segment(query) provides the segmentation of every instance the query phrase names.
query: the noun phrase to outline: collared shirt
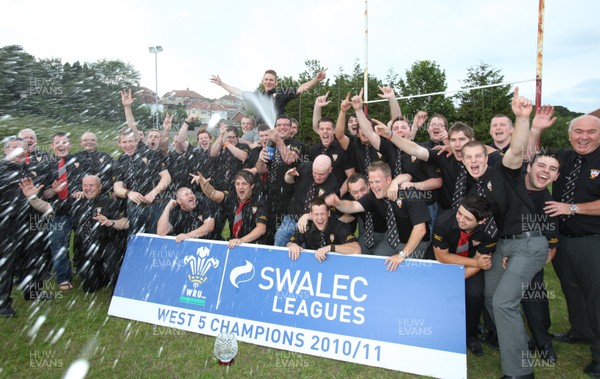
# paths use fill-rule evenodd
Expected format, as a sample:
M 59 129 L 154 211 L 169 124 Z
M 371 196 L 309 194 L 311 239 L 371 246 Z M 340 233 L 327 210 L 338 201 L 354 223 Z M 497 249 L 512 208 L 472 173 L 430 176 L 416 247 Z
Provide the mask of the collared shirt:
M 295 243 L 307 249 L 315 250 L 331 244 L 340 245 L 357 241 L 352 228 L 347 224 L 341 222 L 334 217 L 329 217 L 327 225 L 323 231 L 318 230 L 312 221 L 309 220 L 308 229 L 305 233 L 301 233 L 296 229 L 289 242 Z
M 443 250 L 448 249 L 450 253 L 456 254 L 461 230 L 456 219 L 457 210 L 450 209 L 440 213 L 435 223 L 433 230 L 432 246 Z M 481 254 L 492 254 L 495 250 L 498 238 L 494 238 L 490 237 L 486 234 L 482 225 L 478 225 L 473 231 L 469 239 L 468 252 L 467 256 L 472 259 L 478 251 Z
M 214 219 L 217 217 L 218 209 L 214 203 L 209 201 L 205 202 L 198 200 L 195 208 L 190 211 L 185 211 L 178 206 L 174 207 L 171 211 L 169 217 L 169 223 L 171 224 L 172 228 L 170 235 L 176 235 L 189 232 L 199 228 L 210 218 Z M 207 239 L 219 239 L 216 232 L 212 231 L 205 236 L 200 238 Z
M 444 154 L 438 156 L 439 150 L 429 149 L 429 157 L 428 162 L 439 168 L 442 178 L 442 186 L 439 193 L 440 195 L 440 206 L 444 209 L 450 209 L 452 206 L 452 199 L 458 174 L 463 164 L 454 157 L 448 157 Z
M 456 254 L 457 252 L 458 244 L 460 240 L 460 234 L 461 230 L 456 219 L 456 209 L 449 209 L 439 214 L 433 227 L 433 237 L 431 240 L 431 246 L 444 250 L 448 249 L 449 253 Z M 492 238 L 485 233 L 483 225 L 478 225 L 469 237 L 469 243 L 467 256 L 472 259 L 478 251 L 481 254 L 492 254 L 496 249 L 497 237 Z
M 267 224 L 268 218 L 266 209 L 261 202 L 257 200 L 257 195 L 253 192 L 251 199 L 251 201 L 242 208 L 242 224 L 241 229 L 238 234 L 240 238 L 250 233 L 257 225 L 259 223 Z M 233 229 L 235 214 L 239 204 L 239 200 L 235 191 L 223 191 L 225 195 L 223 206 L 226 213 L 230 231 L 230 238 L 233 238 Z M 265 234 L 253 243 L 264 243 Z
M 575 183 L 574 200 L 574 204 L 591 202 L 600 199 L 600 147 L 589 154 L 582 156 L 582 164 L 579 176 Z M 576 215 L 560 218 L 559 227 L 561 233 L 580 235 L 595 235 L 600 234 L 600 217 L 580 214 L 574 214 Z M 567 176 L 573 169 L 574 164 L 578 156 L 576 152 L 571 149 L 560 149 L 558 154 L 562 160 L 561 174 L 552 187 L 552 194 L 555 201 L 561 202 Z
M 382 160 L 382 155 L 370 144 L 366 145 L 361 142 L 358 138 L 351 139 L 348 147 L 346 151 L 348 158 L 352 164 L 358 174 L 359 173 L 365 175 L 367 174 L 366 170 L 365 161 L 366 156 L 368 155 L 370 159 L 371 164 Z

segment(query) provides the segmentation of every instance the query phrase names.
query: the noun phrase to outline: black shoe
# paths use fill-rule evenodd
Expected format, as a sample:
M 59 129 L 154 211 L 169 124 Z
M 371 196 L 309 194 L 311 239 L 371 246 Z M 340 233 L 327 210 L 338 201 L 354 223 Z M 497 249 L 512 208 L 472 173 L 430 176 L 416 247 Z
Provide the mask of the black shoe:
M 560 333 L 556 333 L 552 335 L 555 340 L 567 343 L 588 343 L 591 341 L 589 341 L 584 338 L 576 337 L 573 335 L 571 330 L 566 331 L 568 332 Z
M 56 296 L 45 291 L 29 291 L 24 293 L 24 296 L 25 300 L 30 301 L 34 301 L 38 300 L 42 301 L 49 300 L 53 300 L 57 297 Z
M 557 359 L 557 355 L 554 349 L 553 348 L 552 342 L 551 341 L 538 348 L 537 350 L 539 357 L 549 363 L 554 364 L 556 363 Z
M 492 331 L 488 331 L 487 333 L 483 334 L 480 338 L 481 342 L 488 346 L 490 348 L 494 350 L 499 351 L 499 345 L 497 335 L 496 333 Z
M 518 376 L 509 376 L 505 375 L 499 379 L 534 379 L 534 373 L 532 372 L 531 374 Z
M 584 373 L 592 377 L 600 377 L 600 362 L 595 360 L 593 360 L 589 365 L 584 368 Z
M 13 308 L 9 305 L 9 306 L 2 308 L 0 308 L 0 317 L 5 317 L 7 318 L 15 316 L 15 312 Z
M 482 347 L 479 341 L 474 337 L 469 337 L 467 341 L 467 347 L 472 354 L 478 357 L 484 356 Z

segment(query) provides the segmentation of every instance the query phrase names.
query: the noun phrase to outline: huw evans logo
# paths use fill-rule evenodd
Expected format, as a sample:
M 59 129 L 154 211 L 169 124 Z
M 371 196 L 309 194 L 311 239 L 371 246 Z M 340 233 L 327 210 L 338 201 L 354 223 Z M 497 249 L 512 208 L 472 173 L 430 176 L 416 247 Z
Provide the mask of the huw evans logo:
M 219 265 L 219 260 L 215 258 L 209 258 L 210 250 L 206 247 L 197 248 L 196 254 L 188 255 L 184 257 L 183 261 L 184 265 L 190 266 L 187 277 L 189 282 L 186 283 L 183 289 L 183 294 L 179 297 L 179 302 L 204 306 L 206 298 L 202 295 L 202 291 L 197 288 L 204 283 L 208 278 L 207 273 L 212 268 L 217 268 Z M 189 283 L 191 283 L 192 287 L 189 287 Z

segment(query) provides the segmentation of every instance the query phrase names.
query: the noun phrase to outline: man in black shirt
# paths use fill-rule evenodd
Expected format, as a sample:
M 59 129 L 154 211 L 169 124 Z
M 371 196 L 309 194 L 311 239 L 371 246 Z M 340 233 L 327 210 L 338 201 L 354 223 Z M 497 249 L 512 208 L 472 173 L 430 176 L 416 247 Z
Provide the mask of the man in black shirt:
M 218 188 L 231 189 L 227 186 L 232 186 L 234 176 L 242 167 L 243 162 L 248 158 L 249 146 L 238 142 L 238 132 L 236 128 L 231 126 L 227 127 L 224 123 L 220 128 L 220 133 L 213 144 L 210 151 L 210 156 L 214 159 L 213 164 L 215 169 L 214 172 L 213 184 Z
M 127 199 L 127 214 L 130 225 L 130 233 L 135 234 L 139 232 L 153 233 L 156 229 L 156 224 L 162 211 L 162 205 L 159 201 L 160 194 L 168 188 L 171 180 L 164 157 L 158 152 L 142 148 L 131 129 L 125 129 L 119 133 L 118 142 L 123 152 L 115 164 L 114 171 L 115 175 L 114 192 L 117 197 Z
M 286 88 L 277 87 L 277 73 L 273 70 L 266 70 L 263 76 L 262 83 L 262 90 L 259 94 L 273 100 L 275 107 L 276 117 L 285 113 L 285 105 L 299 95 L 309 90 L 326 77 L 325 70 L 321 71 L 312 79 L 302 84 L 298 87 Z M 213 75 L 210 80 L 212 83 L 216 84 L 235 96 L 241 97 L 246 100 L 250 97 L 250 93 L 241 90 L 228 84 L 224 83 L 218 75 Z
M 240 170 L 234 177 L 234 183 L 235 191 L 231 192 L 227 190 L 223 191 L 216 190 L 203 176 L 199 174 L 193 176 L 194 182 L 199 185 L 206 196 L 213 201 L 217 203 L 223 203 L 230 231 L 229 248 L 233 248 L 243 243 L 248 243 L 252 242 L 261 244 L 264 243 L 264 237 L 268 220 L 267 213 L 262 203 L 258 200 L 258 196 L 253 192 L 254 186 L 254 175 L 244 170 Z
M 74 255 L 79 256 L 81 261 L 76 267 L 82 280 L 81 285 L 84 292 L 94 292 L 110 284 L 114 285 L 118 276 L 122 259 L 124 254 L 127 234 L 122 232 L 130 226 L 125 215 L 125 205 L 123 201 L 114 199 L 101 191 L 101 179 L 97 176 L 89 175 L 82 178 L 82 196 L 77 198 L 69 198 L 62 202 L 54 202 L 53 206 L 36 197 L 39 187 L 34 187 L 32 181 L 23 181 L 21 188 L 33 208 L 40 212 L 45 213 L 56 211 L 70 216 L 73 223 L 74 234 L 73 245 Z
M 268 139 L 276 143 L 275 155 L 269 156 L 266 149 L 262 149 L 256 164 L 256 172 L 265 180 L 266 196 L 266 204 L 269 215 L 269 223 L 267 229 L 266 244 L 274 245 L 276 231 L 283 222 L 285 216 L 288 212 L 289 205 L 292 200 L 293 192 L 287 190 L 285 182 L 285 175 L 288 170 L 296 166 L 301 162 L 304 146 L 302 142 L 291 137 L 291 118 L 284 115 L 277 117 L 275 130 L 270 130 Z
M 176 200 L 171 199 L 166 206 L 161 216 L 158 221 L 157 230 L 157 235 L 175 235 L 177 243 L 190 238 L 198 238 L 213 239 L 216 237 L 212 235 L 215 225 L 215 211 L 198 202 L 194 193 L 188 187 L 181 187 L 176 192 Z
M 75 156 L 70 153 L 71 146 L 66 133 L 58 132 L 52 136 L 51 145 L 54 157 L 40 165 L 39 169 L 45 176 L 43 183 L 45 187 L 42 198 L 58 202 L 63 202 L 71 196 L 78 194 L 81 190 L 81 174 L 80 165 Z M 72 227 L 72 217 L 59 209 L 54 216 L 49 219 L 49 226 L 51 231 L 49 235 L 50 247 L 56 279 L 62 290 L 72 289 L 72 275 L 69 245 Z M 81 261 L 81 256 L 74 254 L 73 259 L 77 269 Z
M 303 248 L 315 250 L 315 258 L 322 263 L 326 258 L 326 254 L 330 252 L 336 252 L 344 254 L 360 254 L 360 247 L 354 235 L 354 232 L 350 226 L 331 216 L 328 207 L 323 198 L 316 198 L 310 202 L 310 219 L 307 231 L 302 233 L 298 230 L 296 230 L 286 245 L 289 251 L 289 255 L 292 260 L 297 260 Z
M 101 178 L 103 192 L 108 193 L 112 191 L 113 183 L 112 181 L 113 177 L 112 169 L 114 164 L 114 159 L 108 154 L 97 150 L 97 136 L 93 133 L 88 131 L 82 134 L 80 140 L 80 144 L 83 150 L 75 154 L 81 175 L 95 175 Z
M 461 202 L 458 210 L 448 210 L 441 213 L 433 229 L 432 246 L 437 260 L 443 263 L 465 265 L 466 332 L 467 346 L 474 355 L 483 356 L 483 350 L 477 338 L 477 326 L 483 310 L 484 300 L 484 270 L 490 269 L 492 264 L 491 255 L 495 250 L 498 237 L 491 237 L 485 233 L 484 224 L 487 218 L 491 217 L 491 203 L 483 197 L 476 195 L 468 195 Z
M 21 138 L 9 138 L 4 143 L 4 158 L 0 163 L 0 208 L 4 214 L 0 221 L 0 233 L 3 239 L 0 249 L 0 317 L 11 317 L 15 315 L 12 305 L 11 295 L 13 284 L 13 273 L 18 257 L 25 255 L 30 262 L 39 261 L 39 257 L 33 255 L 36 251 L 27 251 L 26 246 L 29 225 L 29 206 L 26 198 L 21 192 L 19 188 L 20 181 L 31 176 L 25 163 L 26 153 L 26 144 Z M 38 297 L 38 293 L 30 293 L 30 287 L 39 288 L 42 282 L 40 267 L 24 267 L 23 277 L 31 275 L 30 285 L 25 286 L 24 296 L 28 300 L 33 300 Z M 45 293 L 39 293 L 40 299 L 51 298 Z
M 600 118 L 590 115 L 583 115 L 572 120 L 568 128 L 569 140 L 573 149 L 559 150 L 559 156 L 563 162 L 562 174 L 553 186 L 553 201 L 547 202 L 545 210 L 550 216 L 559 216 L 559 244 L 554 262 L 554 266 L 567 302 L 571 331 L 555 335 L 556 340 L 568 342 L 591 341 L 592 361 L 583 371 L 592 377 L 600 377 L 600 275 L 600 255 L 597 250 L 600 242 L 600 147 Z M 539 148 L 539 137 L 542 130 L 550 126 L 555 120 L 552 116 L 553 108 L 541 109 L 547 113 L 546 121 L 532 128 L 533 145 Z
M 499 238 L 496 250 L 492 257 L 492 266 L 485 274 L 485 304 L 492 315 L 497 328 L 502 368 L 505 376 L 520 376 L 524 378 L 533 378 L 532 360 L 527 358 L 529 353 L 528 338 L 519 305 L 532 279 L 545 265 L 549 252 L 547 240 L 537 224 L 526 221 L 536 219 L 537 212 L 528 191 L 522 170 L 523 152 L 526 152 L 529 130 L 529 118 L 532 108 L 531 101 L 518 96 L 518 87 L 515 91 L 512 101 L 512 108 L 516 121 L 509 148 L 502 158 L 501 162 L 489 167 L 485 158 L 486 147 L 481 145 L 465 145 L 462 150 L 463 162 L 471 178 L 477 181 L 478 190 L 484 188 L 486 198 L 495 202 L 501 208 L 501 217 L 496 219 Z M 498 189 L 504 189 L 504 201 Z M 493 227 L 488 223 L 489 231 L 493 233 Z M 480 178 L 485 181 L 480 185 Z

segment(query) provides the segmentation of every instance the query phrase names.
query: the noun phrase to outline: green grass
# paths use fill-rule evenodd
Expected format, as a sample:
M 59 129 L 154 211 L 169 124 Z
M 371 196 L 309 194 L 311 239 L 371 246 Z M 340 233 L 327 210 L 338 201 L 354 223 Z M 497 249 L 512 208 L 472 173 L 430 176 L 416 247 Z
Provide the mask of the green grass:
M 228 368 L 217 364 L 212 355 L 214 337 L 107 316 L 112 291 L 106 289 L 93 295 L 86 295 L 79 289 L 61 293 L 53 282 L 48 282 L 47 290 L 61 297 L 53 301 L 33 303 L 24 301 L 18 292 L 14 291 L 16 318 L 0 320 L 0 349 L 3 353 L 0 362 L 0 377 L 55 378 L 61 377 L 69 366 L 77 359 L 86 358 L 90 365 L 88 378 L 125 377 L 156 378 L 219 377 L 288 377 L 311 378 L 315 377 L 410 378 L 414 375 L 272 349 L 239 342 L 239 352 L 234 365 Z M 583 378 L 582 369 L 591 360 L 588 346 L 554 343 L 559 359 L 555 367 L 536 367 L 537 378 Z M 546 276 L 551 302 L 552 331 L 567 330 L 566 307 L 557 279 L 551 266 L 546 267 Z M 481 359 L 468 355 L 468 373 L 470 378 L 496 378 L 502 376 L 498 353 L 484 346 L 485 354 Z M 47 318 L 35 336 L 28 334 L 41 315 Z M 64 327 L 64 334 L 53 343 L 53 337 Z
M 61 293 L 54 282 L 48 282 L 45 289 L 60 297 L 53 301 L 33 303 L 25 301 L 16 289 L 13 294 L 17 316 L 11 319 L 0 319 L 0 378 L 60 378 L 77 358 L 89 361 L 89 378 L 179 378 L 198 377 L 202 378 L 239 377 L 280 378 L 284 377 L 307 378 L 414 378 L 414 375 L 300 354 L 287 352 L 239 342 L 239 352 L 234 364 L 228 368 L 217 364 L 212 355 L 214 337 L 107 316 L 112 291 L 105 289 L 93 295 L 86 295 L 79 289 Z M 37 131 L 39 146 L 48 146 L 51 134 L 57 130 L 69 130 L 72 136 L 71 140 L 75 151 L 81 134 L 88 129 L 98 132 L 100 149 L 110 153 L 116 150 L 115 137 L 120 126 L 103 123 L 66 125 L 51 120 L 35 117 L 0 120 L 0 137 L 13 135 L 24 127 L 30 127 Z M 537 378 L 584 378 L 582 370 L 591 360 L 589 347 L 584 345 L 571 345 L 558 342 L 553 345 L 558 355 L 558 363 L 553 367 L 539 367 L 535 369 Z M 566 304 L 552 266 L 546 266 L 546 279 L 551 303 L 552 331 L 565 331 L 568 327 Z M 484 346 L 485 357 L 468 356 L 468 377 L 473 378 L 498 378 L 502 375 L 498 353 Z M 46 319 L 34 336 L 29 334 L 37 320 L 42 316 Z M 59 338 L 55 338 L 62 327 L 64 331 Z

